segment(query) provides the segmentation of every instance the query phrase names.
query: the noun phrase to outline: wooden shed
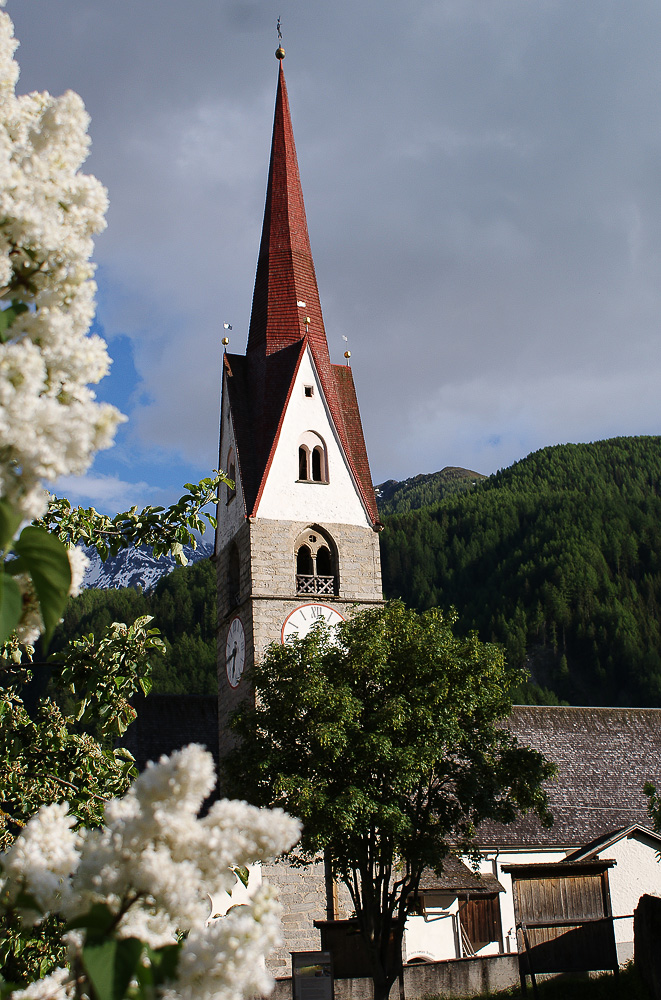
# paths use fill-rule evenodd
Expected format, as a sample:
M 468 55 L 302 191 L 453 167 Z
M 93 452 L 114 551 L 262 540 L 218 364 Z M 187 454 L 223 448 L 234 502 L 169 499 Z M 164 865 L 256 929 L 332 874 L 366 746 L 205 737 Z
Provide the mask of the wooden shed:
M 607 870 L 614 866 L 614 861 L 594 861 L 507 865 L 502 867 L 512 878 L 515 917 L 519 940 L 521 982 L 525 985 L 525 974 L 577 972 L 618 968 Z

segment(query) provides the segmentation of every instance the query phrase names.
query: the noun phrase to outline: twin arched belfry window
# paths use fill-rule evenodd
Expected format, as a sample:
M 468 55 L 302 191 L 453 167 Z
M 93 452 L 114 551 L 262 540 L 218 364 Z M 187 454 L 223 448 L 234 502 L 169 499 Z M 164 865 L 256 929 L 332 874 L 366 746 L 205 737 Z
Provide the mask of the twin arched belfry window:
M 321 436 L 312 431 L 307 431 L 300 437 L 298 451 L 298 481 L 307 482 L 328 483 L 328 460 L 326 444 Z
M 314 525 L 305 529 L 297 538 L 294 547 L 296 563 L 296 593 L 301 594 L 308 594 L 332 596 L 338 594 L 337 552 L 334 543 L 328 535 Z

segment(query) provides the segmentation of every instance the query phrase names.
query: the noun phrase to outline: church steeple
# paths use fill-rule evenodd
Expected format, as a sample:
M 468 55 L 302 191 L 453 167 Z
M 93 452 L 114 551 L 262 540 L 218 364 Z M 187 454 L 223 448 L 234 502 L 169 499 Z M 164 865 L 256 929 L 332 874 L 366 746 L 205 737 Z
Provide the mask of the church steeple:
M 368 519 L 374 527 L 380 526 L 351 371 L 347 365 L 331 365 L 309 237 L 283 67 L 284 50 L 279 46 L 276 56 L 280 60 L 265 208 L 245 360 L 226 353 L 224 363 L 235 428 L 238 467 L 240 467 L 246 517 L 258 516 L 294 383 L 305 353 L 309 351 L 343 456 Z
M 268 355 L 301 340 L 307 333 L 315 361 L 323 367 L 330 363 L 313 259 L 310 244 L 282 59 L 280 61 L 264 219 L 254 290 L 247 353 L 257 352 Z

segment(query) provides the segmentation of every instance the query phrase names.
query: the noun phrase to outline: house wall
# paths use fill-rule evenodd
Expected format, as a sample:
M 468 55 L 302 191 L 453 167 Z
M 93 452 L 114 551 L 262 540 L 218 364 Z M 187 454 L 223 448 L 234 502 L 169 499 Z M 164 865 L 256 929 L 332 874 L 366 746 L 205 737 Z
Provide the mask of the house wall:
M 612 910 L 614 917 L 632 915 L 626 919 L 615 920 L 614 926 L 617 951 L 619 964 L 623 964 L 633 958 L 634 948 L 633 913 L 643 895 L 661 896 L 661 865 L 657 859 L 658 842 L 639 835 L 623 838 L 605 849 L 597 857 L 616 861 L 616 866 L 609 871 L 609 876 Z
M 434 894 L 433 905 L 425 905 L 425 915 L 412 915 L 407 918 L 404 939 L 404 959 L 407 963 L 413 959 L 423 959 L 427 961 L 441 961 L 461 957 L 458 922 L 458 900 L 455 894 L 439 894 Z

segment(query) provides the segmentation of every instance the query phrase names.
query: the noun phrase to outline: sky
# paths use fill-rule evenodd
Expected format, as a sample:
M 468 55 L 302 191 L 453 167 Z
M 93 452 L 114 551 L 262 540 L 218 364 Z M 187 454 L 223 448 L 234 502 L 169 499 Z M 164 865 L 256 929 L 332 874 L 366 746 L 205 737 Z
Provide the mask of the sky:
M 661 281 L 661 5 L 651 0 L 602 0 L 597 4 L 564 0 L 346 0 L 235 0 L 7 0 L 19 41 L 20 92 L 76 90 L 91 114 L 92 152 L 85 167 L 109 189 L 108 227 L 95 244 L 99 290 L 96 329 L 106 337 L 115 365 L 97 393 L 129 415 L 113 449 L 99 454 L 87 476 L 60 482 L 60 492 L 109 512 L 136 504 L 169 502 L 217 466 L 222 323 L 232 323 L 230 352 L 245 350 L 264 204 L 277 74 L 277 16 L 281 16 L 287 83 L 310 237 L 332 361 L 341 362 L 347 336 L 374 483 L 460 466 L 489 475 L 545 445 L 659 432 Z

